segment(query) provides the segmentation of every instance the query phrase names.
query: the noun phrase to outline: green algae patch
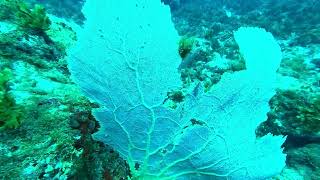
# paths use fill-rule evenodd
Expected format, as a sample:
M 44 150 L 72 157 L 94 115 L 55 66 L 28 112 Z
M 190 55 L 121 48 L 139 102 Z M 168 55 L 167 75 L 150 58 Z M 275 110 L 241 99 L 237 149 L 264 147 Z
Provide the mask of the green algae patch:
M 12 21 L 19 27 L 28 30 L 38 33 L 42 33 L 50 28 L 51 21 L 50 20 L 46 14 L 45 8 L 42 6 L 37 4 L 32 7 L 32 6 L 21 0 L 4 0 L 4 1 L 0 3 L 1 8 L 0 15 L 0 19 L 2 19 Z
M 179 54 L 181 58 L 185 58 L 191 51 L 195 41 L 195 38 L 193 37 L 182 37 L 179 42 Z
M 7 84 L 10 79 L 12 76 L 11 70 L 7 68 L 1 71 L 0 72 L 0 131 L 4 131 L 6 129 L 11 129 L 16 128 L 19 126 L 21 117 L 21 113 L 20 106 L 16 105 L 15 101 L 13 97 L 8 91 L 8 86 Z

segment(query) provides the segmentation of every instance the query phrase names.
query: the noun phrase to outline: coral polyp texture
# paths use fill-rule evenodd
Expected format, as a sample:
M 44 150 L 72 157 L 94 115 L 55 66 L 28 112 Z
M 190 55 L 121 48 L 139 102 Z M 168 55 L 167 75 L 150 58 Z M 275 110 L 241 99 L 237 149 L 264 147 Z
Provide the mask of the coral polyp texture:
M 178 89 L 182 85 L 178 69 L 181 60 L 178 51 L 179 37 L 171 20 L 170 8 L 157 1 L 123 0 L 87 0 L 83 9 L 86 20 L 82 29 L 77 30 L 78 39 L 76 44 L 69 52 L 69 67 L 74 80 L 81 88 L 84 94 L 93 101 L 99 104 L 99 108 L 93 110 L 93 114 L 100 124 L 100 129 L 93 137 L 111 146 L 127 161 L 134 179 L 266 179 L 278 174 L 285 165 L 285 158 L 281 146 L 286 138 L 269 135 L 256 139 L 255 130 L 260 123 L 267 119 L 266 115 L 269 110 L 268 102 L 275 93 L 276 72 L 280 64 L 282 54 L 279 46 L 271 34 L 260 28 L 247 27 L 238 29 L 234 34 L 235 39 L 246 62 L 246 69 L 232 74 L 225 73 L 219 82 L 209 91 L 204 93 L 201 83 L 192 91 L 186 94 L 184 100 L 174 110 L 164 105 L 168 92 Z

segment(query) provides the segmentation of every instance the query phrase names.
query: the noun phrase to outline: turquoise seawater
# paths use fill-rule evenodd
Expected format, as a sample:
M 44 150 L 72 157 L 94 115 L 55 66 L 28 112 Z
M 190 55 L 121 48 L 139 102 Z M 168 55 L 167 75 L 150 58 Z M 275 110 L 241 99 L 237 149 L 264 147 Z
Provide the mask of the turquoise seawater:
M 164 180 L 259 180 L 263 179 L 284 180 L 320 180 L 320 1 L 316 0 L 134 0 L 0 0 L 0 180 L 15 180 L 51 179 L 56 180 Z

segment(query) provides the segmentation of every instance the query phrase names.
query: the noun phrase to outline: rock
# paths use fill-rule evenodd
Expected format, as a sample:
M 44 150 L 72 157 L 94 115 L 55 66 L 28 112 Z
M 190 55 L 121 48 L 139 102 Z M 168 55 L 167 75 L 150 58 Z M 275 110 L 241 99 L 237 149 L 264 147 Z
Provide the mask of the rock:
M 303 147 L 293 148 L 289 150 L 288 149 L 287 163 L 288 167 L 293 168 L 302 176 L 303 176 L 304 180 L 317 180 L 320 176 L 320 155 L 319 157 L 320 151 L 320 144 L 309 144 Z

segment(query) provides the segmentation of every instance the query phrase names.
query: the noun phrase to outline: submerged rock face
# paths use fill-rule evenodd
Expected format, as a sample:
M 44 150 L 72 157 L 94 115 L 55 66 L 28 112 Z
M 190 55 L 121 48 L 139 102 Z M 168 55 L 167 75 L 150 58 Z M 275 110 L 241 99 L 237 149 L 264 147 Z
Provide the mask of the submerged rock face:
M 102 179 L 111 175 L 115 180 L 127 177 L 129 173 L 125 162 L 110 148 L 92 140 L 91 135 L 98 126 L 97 122 L 92 118 L 91 111 L 92 104 L 84 97 L 80 93 L 77 87 L 71 80 L 64 57 L 65 51 L 76 39 L 75 33 L 72 29 L 74 23 L 69 23 L 65 20 L 47 14 L 41 17 L 50 17 L 50 29 L 45 28 L 45 34 L 37 33 L 27 28 L 21 28 L 14 18 L 4 18 L 3 15 L 14 15 L 14 12 L 3 6 L 4 2 L 10 2 L 16 6 L 11 9 L 19 9 L 21 0 L 0 1 L 0 125 L 0 179 L 60 179 L 75 178 Z M 75 122 L 79 124 L 75 127 L 70 124 Z M 30 16 L 25 21 L 30 21 Z M 5 14 L 2 12 L 10 12 Z
M 288 152 L 290 155 L 287 160 L 288 164 L 289 164 L 288 169 L 292 169 L 301 176 L 302 176 L 304 180 L 315 180 L 319 178 L 320 176 L 320 161 L 319 157 L 320 151 L 320 147 L 319 142 L 317 143 L 311 143 L 304 146 L 297 146 L 294 148 L 289 149 Z
M 287 91 L 278 91 L 276 95 L 272 98 L 270 102 L 271 110 L 269 113 L 269 120 L 262 124 L 261 131 L 271 132 L 274 134 L 278 134 L 289 135 L 298 138 L 305 139 L 305 141 L 316 141 L 320 142 L 320 94 L 311 94 L 307 92 L 302 91 L 285 90 Z
M 85 19 L 81 11 L 83 4 L 86 1 L 84 0 L 44 0 L 46 1 L 40 0 L 26 0 L 34 4 L 40 4 L 44 6 L 50 14 L 52 14 L 58 17 L 65 18 L 65 19 L 73 21 L 79 24 L 82 24 Z

